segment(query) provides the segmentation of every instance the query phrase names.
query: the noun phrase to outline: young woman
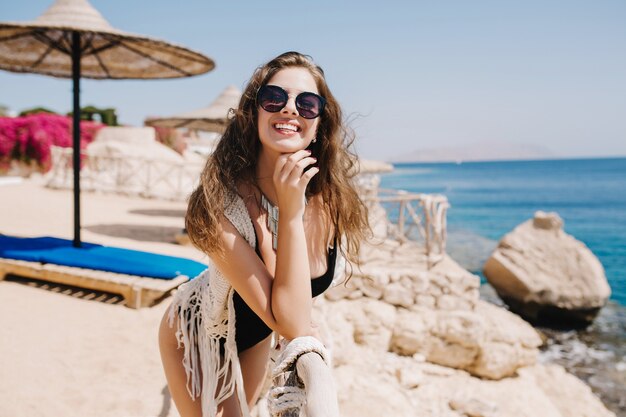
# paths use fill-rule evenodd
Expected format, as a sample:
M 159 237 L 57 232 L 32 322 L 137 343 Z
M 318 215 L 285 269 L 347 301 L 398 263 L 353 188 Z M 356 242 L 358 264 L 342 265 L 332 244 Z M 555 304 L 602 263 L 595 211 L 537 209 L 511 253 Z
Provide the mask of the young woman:
M 265 378 L 270 349 L 270 334 L 274 331 L 288 340 L 314 334 L 311 321 L 312 298 L 326 290 L 332 283 L 338 251 L 350 262 L 356 262 L 360 243 L 368 230 L 367 213 L 353 186 L 356 157 L 347 150 L 351 142 L 343 125 L 340 107 L 327 86 L 323 72 L 309 57 L 295 52 L 288 52 L 277 57 L 255 71 L 225 132 L 203 170 L 199 186 L 191 195 L 185 220 L 191 242 L 211 257 L 211 266 L 202 275 L 180 287 L 160 326 L 159 339 L 162 359 L 171 395 L 182 417 L 246 416 L 258 398 Z

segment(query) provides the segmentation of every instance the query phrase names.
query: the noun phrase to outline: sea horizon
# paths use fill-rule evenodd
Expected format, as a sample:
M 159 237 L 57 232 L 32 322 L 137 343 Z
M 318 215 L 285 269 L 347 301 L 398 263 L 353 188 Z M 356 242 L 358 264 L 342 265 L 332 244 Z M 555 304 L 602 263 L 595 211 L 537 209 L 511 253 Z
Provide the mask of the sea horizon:
M 479 159 L 459 160 L 447 159 L 423 161 L 405 161 L 395 162 L 392 160 L 385 160 L 384 162 L 397 166 L 417 164 L 459 164 L 501 162 L 523 162 L 546 161 L 564 161 L 597 160 L 613 160 L 626 159 L 626 155 L 621 155 L 619 156 L 551 156 L 543 158 L 525 158 L 513 159 L 509 158 L 497 159 Z

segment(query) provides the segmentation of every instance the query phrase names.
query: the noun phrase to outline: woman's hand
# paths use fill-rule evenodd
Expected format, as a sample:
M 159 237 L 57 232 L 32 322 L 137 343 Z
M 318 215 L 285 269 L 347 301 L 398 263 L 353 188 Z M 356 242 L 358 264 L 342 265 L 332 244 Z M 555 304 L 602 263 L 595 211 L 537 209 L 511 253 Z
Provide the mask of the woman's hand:
M 311 152 L 308 150 L 301 150 L 293 153 L 281 155 L 277 160 L 273 177 L 274 184 L 277 195 L 279 209 L 281 218 L 300 218 L 304 215 L 305 201 L 305 192 L 308 184 L 315 174 L 319 173 L 319 168 L 313 167 L 304 172 L 305 168 L 317 162 L 315 158 L 311 157 Z

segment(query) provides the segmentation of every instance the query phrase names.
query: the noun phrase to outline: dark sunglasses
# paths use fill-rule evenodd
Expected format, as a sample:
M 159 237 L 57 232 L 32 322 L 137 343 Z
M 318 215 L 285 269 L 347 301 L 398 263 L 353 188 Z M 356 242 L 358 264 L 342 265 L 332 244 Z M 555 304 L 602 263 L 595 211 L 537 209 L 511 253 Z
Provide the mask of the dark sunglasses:
M 287 92 L 282 87 L 271 85 L 264 85 L 258 90 L 257 97 L 257 102 L 266 112 L 276 113 L 283 109 L 287 104 L 289 96 Z M 323 112 L 326 102 L 324 98 L 312 92 L 302 92 L 295 97 L 295 105 L 299 115 L 306 119 L 313 119 L 319 116 Z

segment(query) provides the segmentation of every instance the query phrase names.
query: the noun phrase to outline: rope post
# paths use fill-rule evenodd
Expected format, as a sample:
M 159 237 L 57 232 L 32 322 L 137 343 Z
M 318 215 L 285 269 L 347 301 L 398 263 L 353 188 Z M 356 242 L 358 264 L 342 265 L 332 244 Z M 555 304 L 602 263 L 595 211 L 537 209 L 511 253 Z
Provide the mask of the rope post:
M 295 338 L 286 347 L 277 360 L 277 364 L 272 373 L 274 386 L 270 391 L 268 398 L 269 411 L 272 417 L 298 417 L 302 416 L 311 417 L 339 417 L 339 412 L 335 386 L 329 362 L 329 355 L 324 346 L 320 341 L 310 336 Z

